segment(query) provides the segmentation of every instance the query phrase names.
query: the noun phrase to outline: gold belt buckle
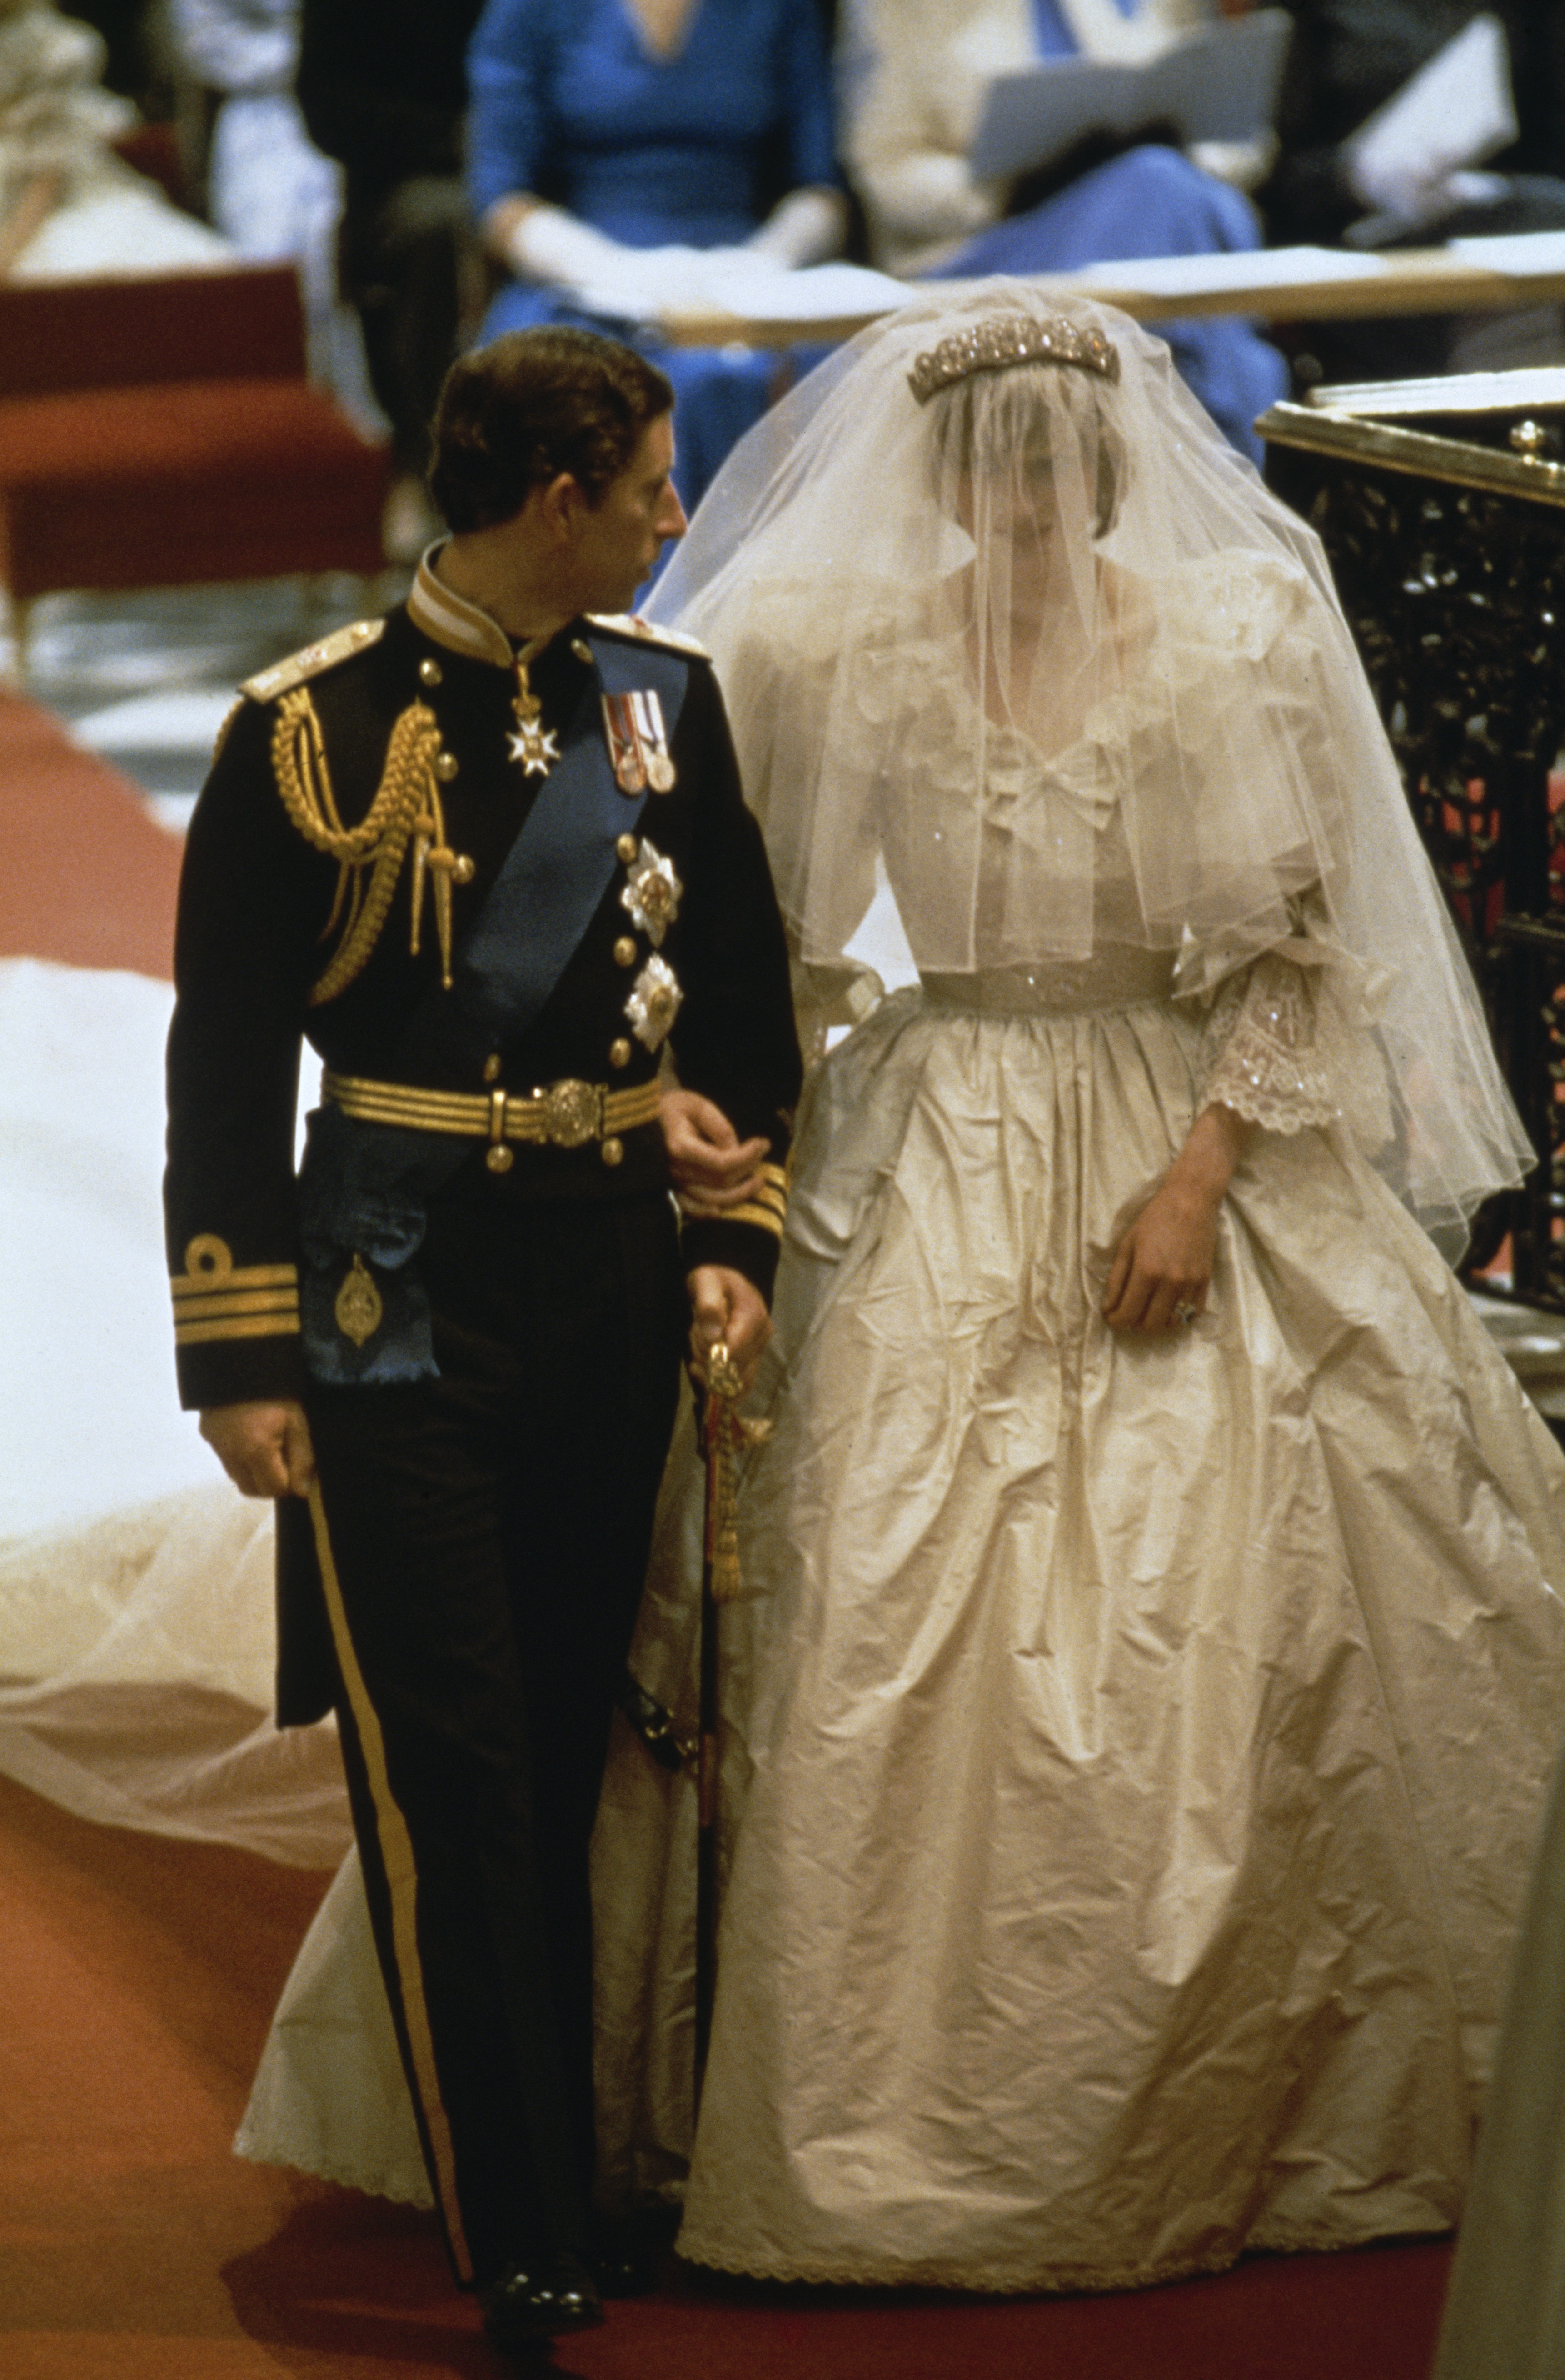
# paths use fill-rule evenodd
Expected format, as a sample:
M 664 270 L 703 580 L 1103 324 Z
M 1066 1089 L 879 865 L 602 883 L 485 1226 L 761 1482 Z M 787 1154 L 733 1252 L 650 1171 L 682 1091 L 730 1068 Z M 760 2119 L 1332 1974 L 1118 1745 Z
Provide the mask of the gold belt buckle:
M 534 1095 L 542 1101 L 542 1119 L 546 1137 L 551 1144 L 572 1149 L 602 1136 L 601 1092 L 600 1087 L 576 1078 L 563 1078 Z

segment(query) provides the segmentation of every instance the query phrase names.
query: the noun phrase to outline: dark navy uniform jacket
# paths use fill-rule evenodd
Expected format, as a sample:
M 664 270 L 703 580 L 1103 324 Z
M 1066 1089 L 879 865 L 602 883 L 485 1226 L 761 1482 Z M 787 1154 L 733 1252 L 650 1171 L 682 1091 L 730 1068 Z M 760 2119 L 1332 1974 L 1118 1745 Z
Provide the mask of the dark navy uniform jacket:
M 307 1164 L 305 1238 L 292 1144 L 301 1036 L 342 1075 L 444 1092 L 529 1094 L 568 1078 L 622 1092 L 655 1083 L 663 1053 L 632 994 L 672 975 L 679 1000 L 668 1038 L 680 1082 L 716 1101 L 741 1135 L 770 1142 L 764 1191 L 736 1217 L 684 1225 L 684 1262 L 733 1265 L 770 1295 L 781 1232 L 791 1117 L 801 1080 L 782 933 L 758 826 L 745 807 L 721 698 L 709 663 L 694 646 L 628 620 L 573 622 L 529 662 L 536 729 L 593 766 L 601 798 L 609 758 L 604 685 L 661 684 L 673 785 L 626 800 L 601 897 L 588 903 L 542 1008 L 519 1026 L 462 1011 L 462 947 L 549 780 L 512 757 L 519 684 L 513 649 L 490 615 L 451 595 L 425 565 L 407 606 L 343 631 L 249 682 L 191 820 L 182 882 L 168 1068 L 170 1149 L 164 1197 L 182 1401 L 191 1407 L 299 1394 L 309 1378 L 416 1378 L 397 1357 L 399 1282 L 416 1282 L 419 1199 L 432 1194 L 516 1202 L 642 1197 L 667 1185 L 665 1149 L 656 1122 L 577 1147 L 516 1145 L 508 1171 L 489 1171 L 484 1145 L 324 1120 L 373 1159 L 397 1145 L 412 1150 L 412 1179 L 389 1181 L 381 1211 L 386 1323 L 362 1351 L 340 1342 L 346 1372 L 323 1370 L 316 1351 L 344 1266 L 359 1253 L 374 1272 L 378 1247 L 357 1248 L 360 1208 L 338 1197 L 344 1160 L 329 1131 Z M 426 864 L 413 950 L 415 849 L 345 869 L 334 856 L 391 782 L 397 750 L 431 779 L 444 836 L 422 839 L 443 860 L 456 990 L 446 989 L 435 882 L 442 868 Z M 637 917 L 631 880 L 652 863 L 672 881 L 676 909 L 660 941 Z M 299 826 L 305 808 L 338 839 L 321 849 Z M 338 957 L 355 930 L 369 953 L 354 973 Z

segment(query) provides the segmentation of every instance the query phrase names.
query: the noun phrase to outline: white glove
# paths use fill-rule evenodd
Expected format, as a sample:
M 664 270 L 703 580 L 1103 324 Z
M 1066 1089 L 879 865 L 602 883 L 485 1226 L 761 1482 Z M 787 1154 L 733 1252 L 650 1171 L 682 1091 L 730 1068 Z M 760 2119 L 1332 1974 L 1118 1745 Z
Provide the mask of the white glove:
M 564 209 L 541 203 L 527 210 L 509 237 L 506 251 L 515 269 L 526 277 L 571 292 L 587 310 L 635 322 L 653 320 L 666 311 L 707 308 L 715 304 L 713 292 L 725 269 L 718 259 L 742 261 L 753 274 L 756 263 L 742 250 L 704 251 L 675 244 L 647 249 L 632 249 L 603 235 Z
M 764 257 L 787 269 L 807 267 L 835 255 L 843 245 L 846 227 L 846 208 L 839 192 L 814 187 L 796 189 L 782 199 L 746 245 L 752 256 Z
M 625 270 L 632 252 L 562 208 L 542 203 L 527 207 L 510 233 L 506 244 L 508 258 L 519 276 L 578 290 L 591 282 L 611 279 Z

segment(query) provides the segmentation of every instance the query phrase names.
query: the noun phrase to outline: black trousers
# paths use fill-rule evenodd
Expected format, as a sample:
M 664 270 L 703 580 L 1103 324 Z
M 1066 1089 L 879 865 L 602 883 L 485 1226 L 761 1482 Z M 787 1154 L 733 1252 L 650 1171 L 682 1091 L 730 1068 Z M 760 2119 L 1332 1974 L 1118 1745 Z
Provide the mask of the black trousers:
M 457 2277 L 484 2285 L 511 2259 L 587 2247 L 593 2145 L 591 1924 L 587 1858 L 615 1695 L 640 1593 L 659 1481 L 677 1399 L 685 1317 L 673 1216 L 663 1195 L 635 1201 L 503 1208 L 481 1199 L 443 1203 L 420 1258 L 433 1305 L 439 1379 L 392 1389 L 314 1390 L 306 1400 L 318 1465 L 316 1541 L 344 1687 L 339 1706 L 345 1757 L 373 1928 L 433 2185 Z

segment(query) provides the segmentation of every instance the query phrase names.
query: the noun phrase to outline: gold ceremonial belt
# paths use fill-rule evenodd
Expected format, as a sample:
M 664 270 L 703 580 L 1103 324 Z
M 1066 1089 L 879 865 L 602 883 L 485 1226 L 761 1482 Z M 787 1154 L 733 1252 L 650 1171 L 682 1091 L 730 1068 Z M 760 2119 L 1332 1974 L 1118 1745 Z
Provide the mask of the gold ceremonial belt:
M 406 1128 L 489 1140 L 491 1170 L 506 1171 L 511 1161 L 507 1142 L 575 1148 L 595 1141 L 601 1144 L 605 1162 L 617 1163 L 623 1154 L 618 1135 L 659 1119 L 661 1094 L 657 1081 L 621 1090 L 568 1077 L 525 1096 L 496 1089 L 483 1095 L 445 1092 L 341 1075 L 328 1067 L 322 1074 L 322 1098 L 354 1119 Z

